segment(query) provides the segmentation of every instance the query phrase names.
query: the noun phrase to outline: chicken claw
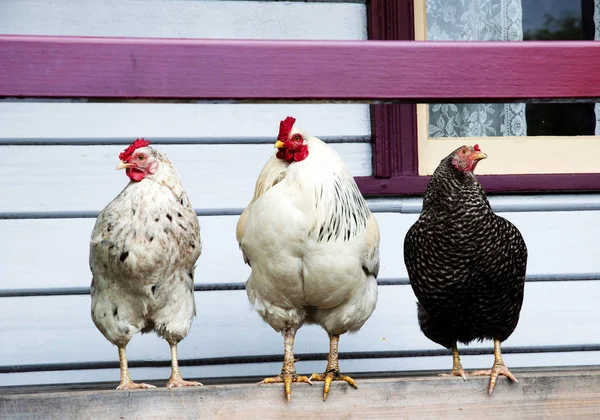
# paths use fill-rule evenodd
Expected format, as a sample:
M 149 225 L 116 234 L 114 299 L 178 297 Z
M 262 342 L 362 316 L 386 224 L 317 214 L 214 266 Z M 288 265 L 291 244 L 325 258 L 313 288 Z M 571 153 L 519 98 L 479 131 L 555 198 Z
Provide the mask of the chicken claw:
M 178 387 L 197 386 L 203 386 L 201 382 L 189 381 L 183 380 L 181 374 L 179 370 L 178 358 L 177 353 L 177 343 L 169 343 L 171 351 L 171 362 L 172 372 L 169 380 L 166 386 L 169 390 L 170 389 Z
M 313 385 L 311 381 L 308 377 L 300 375 L 292 374 L 281 374 L 277 376 L 265 378 L 265 379 L 258 383 L 258 385 L 265 384 L 284 383 L 285 394 L 288 402 L 292 401 L 291 400 L 291 384 L 294 382 L 300 382 L 307 383 Z
M 490 376 L 488 395 L 492 395 L 498 376 L 502 375 L 508 378 L 513 382 L 518 383 L 517 379 L 504 364 L 503 362 L 499 363 L 495 363 L 492 369 L 475 371 L 470 374 L 472 376 Z
M 136 383 L 132 381 L 129 372 L 128 368 L 128 364 L 125 347 L 118 347 L 120 363 L 120 385 L 115 389 L 119 390 L 144 389 L 157 388 L 153 385 L 142 383 Z
M 324 382 L 323 401 L 327 401 L 326 400 L 330 390 L 330 386 L 333 381 L 345 381 L 356 389 L 358 388 L 356 382 L 349 376 L 343 375 L 336 371 L 329 371 L 323 374 L 317 373 L 313 373 L 309 380 L 322 381 Z
M 492 369 L 486 370 L 473 371 L 470 375 L 475 376 L 490 376 L 489 388 L 488 393 L 491 396 L 495 387 L 496 382 L 499 375 L 503 375 L 508 378 L 513 382 L 518 383 L 518 380 L 506 366 L 504 363 L 501 354 L 500 341 L 496 339 L 494 341 L 494 351 L 495 361 Z
M 311 381 L 305 376 L 297 375 L 294 364 L 295 360 L 293 354 L 293 348 L 295 336 L 297 328 L 291 327 L 281 331 L 284 337 L 284 360 L 281 372 L 281 374 L 273 377 L 266 378 L 257 384 L 260 384 L 284 383 L 285 394 L 288 402 L 291 402 L 291 384 L 294 382 L 303 382 L 312 385 Z
M 180 387 L 197 386 L 203 386 L 203 384 L 199 382 L 194 381 L 190 381 L 184 380 L 180 377 L 171 377 L 168 382 L 166 386 L 169 389 Z
M 156 386 L 150 384 L 142 383 L 134 383 L 134 382 L 130 380 L 131 381 L 123 382 L 115 389 L 120 390 L 142 389 L 147 389 L 156 388 Z
M 449 373 L 443 373 L 438 375 L 441 377 L 448 377 L 453 376 L 462 377 L 464 381 L 465 380 L 467 379 L 467 375 L 465 371 L 462 367 L 455 369 L 454 369 Z
M 456 343 L 452 346 L 453 364 L 452 372 L 448 373 L 438 374 L 442 377 L 455 376 L 462 377 L 466 381 L 466 374 L 463 368 L 461 363 L 458 349 Z
M 339 369 L 338 351 L 339 341 L 339 335 L 333 334 L 329 334 L 330 342 L 330 351 L 328 357 L 328 362 L 326 370 L 323 374 L 316 373 L 312 374 L 310 380 L 323 381 L 324 383 L 323 401 L 326 401 L 332 381 L 344 381 L 357 389 L 358 387 L 355 381 L 351 377 L 340 374 Z

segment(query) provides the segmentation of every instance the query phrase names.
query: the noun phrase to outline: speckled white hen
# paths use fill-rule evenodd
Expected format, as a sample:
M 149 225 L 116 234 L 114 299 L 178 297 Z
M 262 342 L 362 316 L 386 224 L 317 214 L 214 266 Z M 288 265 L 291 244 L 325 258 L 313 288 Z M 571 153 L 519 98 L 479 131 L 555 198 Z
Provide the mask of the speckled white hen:
M 168 388 L 201 385 L 197 382 L 186 381 L 181 378 L 177 360 L 177 345 L 188 333 L 195 315 L 194 286 L 194 266 L 201 252 L 200 230 L 197 217 L 183 188 L 176 170 L 166 156 L 148 145 L 150 141 L 138 139 L 119 156 L 120 162 L 116 169 L 125 169 L 130 182 L 121 192 L 99 215 L 91 236 L 89 264 L 93 275 L 91 289 L 93 322 L 107 340 L 118 347 L 121 373 L 119 389 L 150 388 L 154 386 L 132 381 L 129 375 L 125 348 L 135 333 L 154 331 L 168 342 L 171 348 L 172 374 L 167 384 Z
M 377 299 L 377 277 L 379 269 L 379 232 L 377 224 L 349 171 L 337 153 L 325 143 L 294 127 L 295 118 L 289 117 L 281 122 L 279 136 L 275 145 L 278 150 L 265 165 L 259 176 L 252 201 L 240 217 L 237 228 L 237 236 L 245 261 L 252 268 L 246 287 L 250 302 L 265 321 L 284 336 L 284 361 L 281 375 L 265 379 L 262 383 L 284 382 L 286 397 L 291 400 L 291 382 L 324 381 L 324 400 L 328 394 L 332 380 L 343 380 L 356 387 L 355 383 L 350 377 L 340 374 L 338 360 L 338 341 L 341 334 L 360 329 L 374 311 Z M 293 344 L 296 331 L 305 323 L 320 324 L 330 336 L 330 351 L 325 374 L 314 374 L 309 378 L 295 374 Z

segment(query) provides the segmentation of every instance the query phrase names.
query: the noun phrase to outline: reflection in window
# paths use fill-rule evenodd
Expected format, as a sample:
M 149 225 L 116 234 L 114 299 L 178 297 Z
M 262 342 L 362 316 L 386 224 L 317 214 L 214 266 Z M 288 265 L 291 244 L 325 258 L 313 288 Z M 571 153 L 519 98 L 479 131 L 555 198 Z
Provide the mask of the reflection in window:
M 523 10 L 523 18 L 524 40 L 594 40 L 595 36 L 594 13 L 594 0 L 575 1 L 553 0 L 522 0 Z M 526 108 L 526 119 L 528 123 L 527 135 L 551 135 L 556 136 L 593 135 L 596 127 L 596 116 L 594 104 L 588 103 L 547 103 L 545 104 L 528 104 Z M 596 4 L 600 5 L 600 1 L 596 0 Z
M 522 0 L 523 16 L 523 40 L 594 40 L 593 7 L 593 0 L 566 0 Z M 583 20 L 584 16 L 589 19 L 584 22 Z M 584 12 L 584 8 L 589 9 Z
M 426 0 L 427 40 L 491 41 L 554 40 L 587 40 L 600 39 L 600 0 Z M 488 136 L 583 135 L 600 134 L 600 107 L 593 104 L 545 104 L 451 104 L 434 104 L 429 107 L 429 137 L 483 137 Z

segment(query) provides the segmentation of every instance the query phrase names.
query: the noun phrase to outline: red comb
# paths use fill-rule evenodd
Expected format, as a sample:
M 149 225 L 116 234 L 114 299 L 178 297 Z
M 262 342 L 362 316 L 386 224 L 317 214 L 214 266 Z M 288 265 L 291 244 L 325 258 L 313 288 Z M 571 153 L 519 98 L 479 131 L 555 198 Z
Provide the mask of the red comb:
M 121 153 L 120 152 L 119 158 L 122 162 L 128 160 L 136 149 L 145 147 L 149 145 L 150 141 L 146 140 L 142 138 L 143 139 L 137 139 Z
M 475 151 L 479 151 L 477 152 L 481 151 L 481 150 L 478 144 L 475 144 L 473 147 Z
M 295 118 L 289 116 L 285 118 L 287 119 L 281 121 L 280 124 L 279 134 L 277 138 L 279 140 L 285 141 L 288 140 L 289 136 L 290 133 L 296 120 Z

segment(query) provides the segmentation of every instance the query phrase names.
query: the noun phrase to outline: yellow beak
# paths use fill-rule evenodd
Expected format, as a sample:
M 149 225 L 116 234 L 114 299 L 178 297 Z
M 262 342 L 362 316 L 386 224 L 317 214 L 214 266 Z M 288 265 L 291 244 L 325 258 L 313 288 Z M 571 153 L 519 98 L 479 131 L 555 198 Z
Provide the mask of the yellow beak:
M 283 148 L 284 146 L 284 142 L 280 141 L 282 140 L 277 140 L 275 143 L 274 147 L 278 149 Z
M 126 163 L 122 161 L 120 161 L 116 168 L 116 170 L 119 170 L 134 167 L 132 166 L 136 166 L 132 163 Z
M 475 152 L 477 153 L 473 155 L 472 159 L 478 161 L 487 158 L 487 154 L 486 154 L 483 152 Z

